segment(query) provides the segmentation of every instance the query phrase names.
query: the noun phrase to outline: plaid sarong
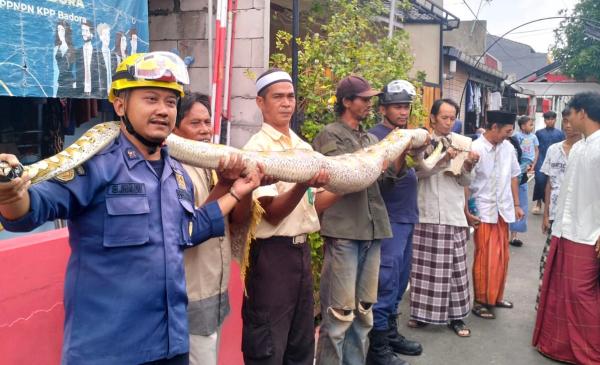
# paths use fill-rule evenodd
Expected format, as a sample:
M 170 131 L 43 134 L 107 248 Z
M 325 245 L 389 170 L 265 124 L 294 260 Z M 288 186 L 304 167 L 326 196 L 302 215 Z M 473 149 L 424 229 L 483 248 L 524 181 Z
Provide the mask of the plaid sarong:
M 410 285 L 411 319 L 434 324 L 445 324 L 452 320 L 465 318 L 470 310 L 470 297 L 467 264 L 467 227 L 431 224 L 416 224 L 413 239 L 413 253 Z

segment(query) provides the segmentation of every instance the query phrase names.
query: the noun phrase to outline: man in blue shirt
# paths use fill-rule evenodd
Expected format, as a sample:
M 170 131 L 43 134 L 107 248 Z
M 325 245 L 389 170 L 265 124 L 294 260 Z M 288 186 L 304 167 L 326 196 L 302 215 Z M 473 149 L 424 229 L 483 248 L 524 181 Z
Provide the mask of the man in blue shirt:
M 544 129 L 537 131 L 536 135 L 539 142 L 539 156 L 535 168 L 535 182 L 533 196 L 533 201 L 537 203 L 531 212 L 535 214 L 542 214 L 542 203 L 544 200 L 544 192 L 547 180 L 547 176 L 540 171 L 542 165 L 544 161 L 548 147 L 553 144 L 563 141 L 565 137 L 564 133 L 560 130 L 554 128 L 556 121 L 556 113 L 552 111 L 548 111 L 543 114 L 544 121 L 546 125 Z
M 229 193 L 199 209 L 194 208 L 192 182 L 180 163 L 171 158 L 163 143 L 175 124 L 178 100 L 183 94 L 182 83 L 188 83 L 187 70 L 181 59 L 173 54 L 164 52 L 134 55 L 123 61 L 114 75 L 109 98 L 122 121 L 120 136 L 110 145 L 73 171 L 31 187 L 27 176 L 0 183 L 0 221 L 7 230 L 28 231 L 49 220 L 68 219 L 71 252 L 66 273 L 64 298 L 65 320 L 62 364 L 107 365 L 156 364 L 183 365 L 188 363 L 188 328 L 186 308 L 187 300 L 183 261 L 183 249 L 199 243 L 210 237 L 223 235 L 224 225 L 223 214 L 227 214 L 241 197 L 250 193 L 259 184 L 259 174 L 254 173 L 236 180 Z M 14 155 L 0 154 L 0 159 L 15 167 L 20 163 Z
M 461 120 L 457 119 L 456 118 L 454 125 L 453 124 L 452 131 L 453 133 L 462 134 L 463 123 Z
M 369 336 L 371 340 L 367 360 L 367 364 L 408 364 L 398 357 L 394 353 L 408 355 L 421 355 L 422 347 L 418 342 L 407 340 L 397 332 L 397 308 L 409 281 L 412 255 L 412 239 L 414 226 L 418 221 L 417 192 L 417 178 L 414 168 L 406 166 L 405 158 L 400 158 L 387 169 L 380 183 L 381 193 L 387 209 L 393 234 L 393 238 L 383 239 L 381 245 L 381 258 L 379 272 L 377 303 L 373 306 L 374 318 L 373 328 Z M 395 80 L 386 85 L 379 97 L 380 111 L 383 117 L 381 122 L 368 131 L 381 140 L 396 128 L 406 129 L 410 115 L 412 102 L 416 94 L 414 86 L 406 80 Z

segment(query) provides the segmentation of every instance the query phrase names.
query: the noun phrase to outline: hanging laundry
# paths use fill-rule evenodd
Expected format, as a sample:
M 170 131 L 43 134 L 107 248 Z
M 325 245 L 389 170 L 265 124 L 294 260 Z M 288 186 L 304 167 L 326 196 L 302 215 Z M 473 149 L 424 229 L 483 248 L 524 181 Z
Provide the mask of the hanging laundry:
M 500 92 L 492 92 L 491 95 L 490 102 L 490 106 L 489 110 L 501 110 L 502 106 L 502 96 Z
M 473 90 L 472 83 L 471 81 L 468 81 L 466 87 L 466 104 L 467 112 L 473 112 L 474 110 Z

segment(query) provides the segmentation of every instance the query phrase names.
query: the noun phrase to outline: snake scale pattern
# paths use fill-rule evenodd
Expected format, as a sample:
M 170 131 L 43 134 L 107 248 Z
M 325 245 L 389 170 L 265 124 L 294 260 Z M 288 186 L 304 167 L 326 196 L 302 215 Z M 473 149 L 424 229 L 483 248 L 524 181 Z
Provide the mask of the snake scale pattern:
M 423 147 L 428 141 L 428 132 L 422 129 L 406 130 L 398 130 L 392 132 L 378 143 L 353 153 L 334 156 L 325 156 L 315 151 L 291 150 L 280 152 L 261 152 L 243 151 L 232 147 L 188 140 L 172 134 L 166 140 L 171 156 L 182 162 L 202 168 L 216 168 L 220 160 L 236 154 L 241 155 L 248 170 L 255 169 L 259 162 L 263 165 L 266 173 L 278 180 L 290 182 L 303 182 L 309 180 L 322 168 L 329 172 L 330 182 L 326 189 L 335 193 L 349 193 L 363 190 L 376 181 L 381 174 L 384 161 L 392 161 L 399 157 L 408 147 L 415 148 Z M 82 164 L 111 143 L 120 134 L 120 124 L 116 122 L 106 122 L 94 126 L 70 146 L 56 155 L 24 167 L 33 184 L 53 178 Z M 416 160 L 419 169 L 431 170 L 444 155 L 441 142 L 428 158 Z M 4 162 L 0 162 L 0 176 L 6 180 L 12 178 L 16 171 Z

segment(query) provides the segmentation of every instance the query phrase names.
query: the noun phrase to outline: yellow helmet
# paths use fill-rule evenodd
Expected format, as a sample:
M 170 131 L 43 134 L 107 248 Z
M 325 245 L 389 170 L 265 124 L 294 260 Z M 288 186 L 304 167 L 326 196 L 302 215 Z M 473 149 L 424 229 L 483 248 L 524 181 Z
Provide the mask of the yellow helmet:
M 122 90 L 133 88 L 146 87 L 154 87 L 170 89 L 176 91 L 180 97 L 184 96 L 183 84 L 189 84 L 189 76 L 186 65 L 180 57 L 173 53 L 169 52 L 157 51 L 158 52 L 140 53 L 132 55 L 123 60 L 118 66 L 112 80 L 111 88 L 108 97 L 110 102 L 113 102 L 118 93 Z

